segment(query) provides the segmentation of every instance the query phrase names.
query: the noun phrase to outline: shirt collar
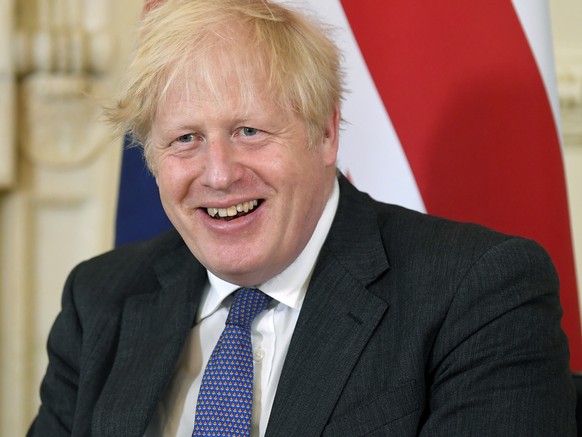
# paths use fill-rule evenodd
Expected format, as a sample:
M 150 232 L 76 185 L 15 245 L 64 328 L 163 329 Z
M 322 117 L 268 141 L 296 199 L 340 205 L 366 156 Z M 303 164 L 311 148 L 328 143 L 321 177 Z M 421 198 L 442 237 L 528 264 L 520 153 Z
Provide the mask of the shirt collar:
M 317 258 L 331 227 L 339 202 L 339 185 L 336 179 L 331 193 L 323 212 L 309 241 L 296 260 L 283 271 L 258 287 L 266 294 L 275 300 L 297 310 L 301 308 Z M 227 297 L 240 287 L 219 278 L 207 270 L 210 286 L 202 298 L 198 313 L 198 320 L 202 320 L 216 311 Z

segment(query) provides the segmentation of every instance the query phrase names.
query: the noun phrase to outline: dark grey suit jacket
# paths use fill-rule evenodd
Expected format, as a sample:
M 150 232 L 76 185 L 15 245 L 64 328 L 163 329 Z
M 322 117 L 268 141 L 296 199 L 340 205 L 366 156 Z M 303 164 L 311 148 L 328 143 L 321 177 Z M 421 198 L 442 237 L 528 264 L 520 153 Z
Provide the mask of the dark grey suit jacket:
M 534 242 L 502 235 L 474 225 L 459 224 L 373 201 L 341 178 L 340 205 L 314 271 L 285 362 L 267 430 L 269 437 L 350 436 L 575 436 L 575 395 L 568 369 L 567 341 L 560 327 L 561 311 L 557 293 L 558 280 L 547 254 Z M 28 436 L 141 437 L 170 378 L 193 322 L 206 276 L 205 270 L 192 256 L 177 233 L 172 232 L 157 239 L 108 253 L 82 264 L 71 273 L 64 291 L 62 310 L 55 323 L 48 342 L 49 366 L 41 388 L 42 405 Z

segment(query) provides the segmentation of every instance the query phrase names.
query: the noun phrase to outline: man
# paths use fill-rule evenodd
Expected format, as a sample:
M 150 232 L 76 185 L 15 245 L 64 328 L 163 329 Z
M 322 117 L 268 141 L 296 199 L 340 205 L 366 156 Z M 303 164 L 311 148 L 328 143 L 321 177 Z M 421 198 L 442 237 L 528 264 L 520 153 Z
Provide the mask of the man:
M 143 145 L 147 162 L 157 180 L 163 205 L 176 230 L 156 239 L 114 251 L 79 265 L 70 275 L 64 292 L 62 310 L 48 339 L 49 365 L 41 390 L 42 405 L 28 435 L 127 436 L 251 435 L 256 436 L 575 436 L 574 394 L 569 375 L 567 342 L 561 328 L 557 276 L 546 253 L 534 242 L 495 233 L 475 225 L 454 223 L 373 201 L 336 172 L 342 86 L 339 52 L 315 21 L 274 3 L 257 0 L 170 0 L 146 14 L 121 98 L 109 115 L 122 131 L 129 129 Z M 263 301 L 246 328 L 232 327 L 239 300 L 251 295 Z M 234 359 L 219 358 L 235 336 L 249 337 L 246 346 L 232 346 Z M 250 370 L 238 364 L 239 359 L 252 362 Z M 215 410 L 207 396 L 220 398 Z

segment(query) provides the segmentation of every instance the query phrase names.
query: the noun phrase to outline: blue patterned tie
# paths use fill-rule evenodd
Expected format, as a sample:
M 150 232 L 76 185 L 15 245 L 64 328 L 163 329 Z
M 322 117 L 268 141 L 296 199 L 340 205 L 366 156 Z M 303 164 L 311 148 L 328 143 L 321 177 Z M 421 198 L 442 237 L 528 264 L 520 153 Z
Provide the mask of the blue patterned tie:
M 228 436 L 250 436 L 253 388 L 253 366 L 251 333 L 250 328 L 255 317 L 266 308 L 271 298 L 257 289 L 241 288 L 235 292 L 234 299 L 227 319 L 225 328 L 212 353 L 204 373 L 197 402 L 193 437 Z

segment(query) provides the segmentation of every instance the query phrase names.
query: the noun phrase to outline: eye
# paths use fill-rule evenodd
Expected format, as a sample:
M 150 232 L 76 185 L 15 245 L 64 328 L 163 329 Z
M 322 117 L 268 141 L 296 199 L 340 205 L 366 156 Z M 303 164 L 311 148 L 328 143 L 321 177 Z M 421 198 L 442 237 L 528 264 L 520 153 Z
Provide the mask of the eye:
M 198 147 L 205 139 L 199 134 L 195 132 L 190 132 L 178 136 L 170 142 L 170 147 L 180 151 L 187 150 L 192 150 Z
M 257 135 L 260 131 L 257 129 L 249 127 L 242 127 L 240 130 L 241 134 L 244 136 L 253 136 Z
M 194 141 L 195 137 L 194 134 L 188 133 L 190 134 L 186 134 L 179 136 L 176 140 L 176 141 L 182 143 L 186 143 Z

